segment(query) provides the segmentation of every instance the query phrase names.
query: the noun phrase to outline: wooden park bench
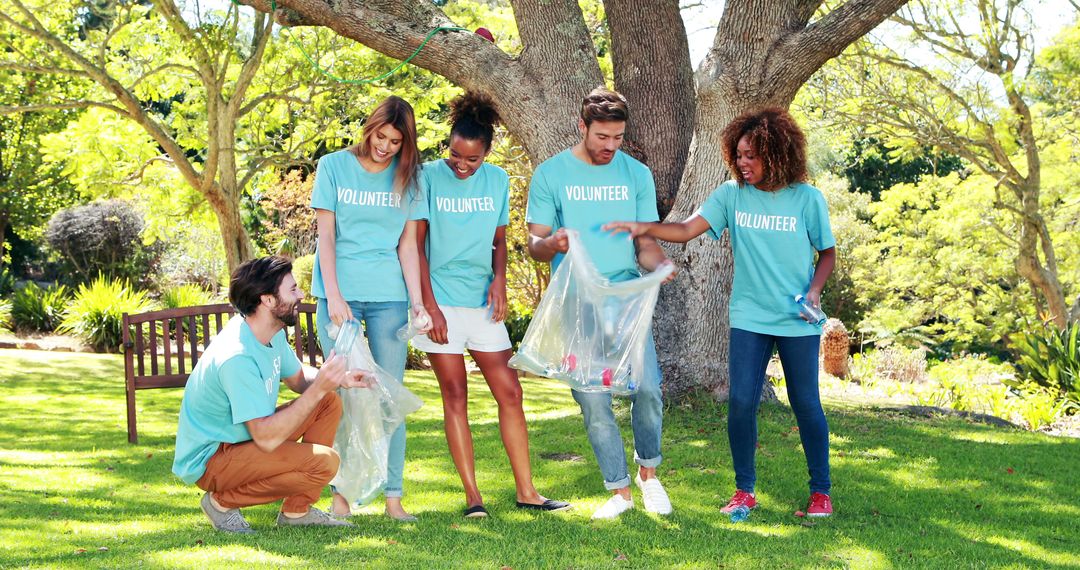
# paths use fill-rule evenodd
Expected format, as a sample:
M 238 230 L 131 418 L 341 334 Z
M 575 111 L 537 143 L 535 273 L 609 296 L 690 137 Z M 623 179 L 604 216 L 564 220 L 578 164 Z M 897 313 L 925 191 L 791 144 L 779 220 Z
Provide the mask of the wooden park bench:
M 136 408 L 136 391 L 145 389 L 185 387 L 190 372 L 213 338 L 220 332 L 228 318 L 236 312 L 230 304 L 209 305 L 161 310 L 132 315 L 123 314 L 123 339 L 125 371 L 128 438 L 129 443 L 137 443 Z M 316 304 L 302 303 L 297 325 L 286 329 L 298 359 L 316 367 L 321 357 L 316 337 L 314 318 Z

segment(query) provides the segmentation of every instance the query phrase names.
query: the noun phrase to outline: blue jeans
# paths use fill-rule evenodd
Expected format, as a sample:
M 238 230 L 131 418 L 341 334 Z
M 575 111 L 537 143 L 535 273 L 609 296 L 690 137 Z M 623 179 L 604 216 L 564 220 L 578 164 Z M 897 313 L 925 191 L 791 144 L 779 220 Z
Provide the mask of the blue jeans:
M 623 440 L 612 409 L 612 397 L 609 393 L 597 392 L 582 392 L 575 390 L 571 393 L 582 410 L 586 431 L 601 471 L 606 489 L 613 490 L 627 487 L 630 483 Z M 634 436 L 635 462 L 642 467 L 657 467 L 661 462 L 661 439 L 663 412 L 662 396 L 660 386 L 662 380 L 651 331 L 646 341 L 644 360 L 648 368 L 637 392 L 631 396 L 631 422 Z
M 403 378 L 407 354 L 407 342 L 397 339 L 396 332 L 408 322 L 408 303 L 404 301 L 378 302 L 366 302 L 350 301 L 348 303 L 354 317 L 363 325 L 372 355 L 376 363 L 398 382 L 403 382 Z M 403 422 L 391 437 L 388 457 L 387 480 L 384 490 L 384 497 L 401 497 L 403 492 L 403 477 L 406 441 L 406 428 Z M 316 322 L 318 340 L 325 356 L 334 345 L 326 329 L 332 322 L 329 316 L 327 301 L 321 298 L 317 301 Z
M 818 335 L 790 337 L 768 335 L 732 328 L 730 332 L 730 352 L 729 365 L 730 387 L 728 422 L 728 432 L 737 489 L 752 493 L 756 482 L 755 457 L 757 438 L 757 413 L 767 367 L 774 345 L 777 347 L 785 375 L 788 397 L 796 418 L 810 477 L 809 483 L 810 491 L 828 494 L 831 488 L 829 462 L 829 429 L 820 401 L 818 386 L 818 358 L 820 339 Z

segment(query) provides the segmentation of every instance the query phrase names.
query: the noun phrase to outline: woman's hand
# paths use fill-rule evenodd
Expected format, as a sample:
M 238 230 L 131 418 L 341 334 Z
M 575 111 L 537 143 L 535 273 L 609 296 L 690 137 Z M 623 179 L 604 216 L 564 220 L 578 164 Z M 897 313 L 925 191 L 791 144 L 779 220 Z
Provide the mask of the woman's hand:
M 327 300 L 329 316 L 333 323 L 340 327 L 346 321 L 353 319 L 352 312 L 348 304 L 340 294 L 330 296 Z
M 447 333 L 448 329 L 445 317 L 441 310 L 437 306 L 432 308 L 427 312 L 431 321 L 431 328 L 427 333 L 428 339 L 435 343 L 444 345 L 448 343 Z
M 496 276 L 489 287 L 487 298 L 487 305 L 491 310 L 491 317 L 493 322 L 501 322 L 505 320 L 507 311 L 507 303 L 506 282 L 505 277 Z
M 643 235 L 647 235 L 650 228 L 653 224 L 649 222 L 612 222 L 602 226 L 602 230 L 614 233 L 619 233 L 624 232 L 629 233 L 631 238 L 635 238 Z
M 432 318 L 422 304 L 417 304 L 412 306 L 412 322 L 416 329 L 418 334 L 425 334 L 432 330 Z

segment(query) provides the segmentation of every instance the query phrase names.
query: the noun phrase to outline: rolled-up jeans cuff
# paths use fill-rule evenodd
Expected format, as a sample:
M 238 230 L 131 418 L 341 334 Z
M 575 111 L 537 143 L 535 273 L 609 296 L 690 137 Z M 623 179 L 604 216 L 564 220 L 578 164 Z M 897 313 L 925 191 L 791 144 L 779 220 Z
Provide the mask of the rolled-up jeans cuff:
M 401 498 L 403 495 L 403 490 L 384 490 L 384 498 Z
M 648 459 L 644 459 L 637 455 L 636 451 L 635 453 L 634 460 L 636 464 L 642 467 L 649 468 L 656 468 L 661 464 L 662 460 L 662 455 L 658 455 L 657 457 Z
M 609 482 L 605 481 L 604 485 L 607 490 L 616 490 L 624 488 L 629 487 L 630 483 L 630 479 L 628 475 L 617 481 L 613 482 Z

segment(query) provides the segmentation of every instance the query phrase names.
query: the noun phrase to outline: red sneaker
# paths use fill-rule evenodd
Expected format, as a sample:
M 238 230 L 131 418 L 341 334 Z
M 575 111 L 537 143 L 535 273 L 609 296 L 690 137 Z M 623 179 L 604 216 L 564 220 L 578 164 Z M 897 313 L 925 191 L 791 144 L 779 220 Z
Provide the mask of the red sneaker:
M 827 517 L 832 515 L 833 511 L 830 495 L 815 492 L 811 494 L 808 506 L 806 512 L 806 516 L 811 517 Z
M 721 513 L 730 515 L 733 511 L 739 507 L 744 506 L 750 509 L 756 508 L 757 502 L 754 495 L 750 493 L 741 490 L 737 490 L 727 505 L 720 509 Z

